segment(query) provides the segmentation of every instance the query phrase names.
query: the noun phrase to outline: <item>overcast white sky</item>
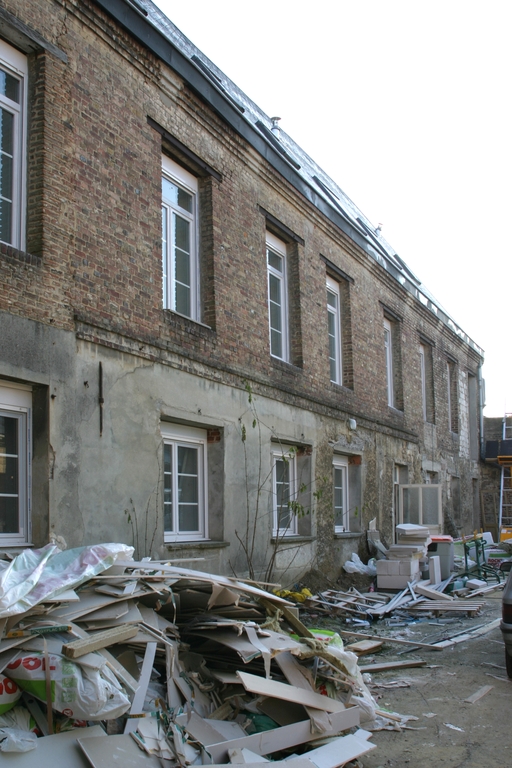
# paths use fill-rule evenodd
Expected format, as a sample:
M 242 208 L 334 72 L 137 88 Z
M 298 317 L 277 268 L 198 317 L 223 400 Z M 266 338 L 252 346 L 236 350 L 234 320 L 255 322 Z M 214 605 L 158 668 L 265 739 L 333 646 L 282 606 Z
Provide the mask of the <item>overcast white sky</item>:
M 383 223 L 382 234 L 467 334 L 485 350 L 486 416 L 501 416 L 512 409 L 512 335 L 507 324 L 512 320 L 511 240 L 508 231 L 512 206 L 512 108 L 510 99 L 512 64 L 512 3 L 507 0 L 432 0 L 426 4 L 409 0 L 318 0 L 313 3 L 294 0 L 260 0 L 256 3 L 237 0 L 195 0 L 189 3 L 156 0 L 169 19 L 270 116 L 280 115 L 282 128 L 334 179 L 374 224 Z

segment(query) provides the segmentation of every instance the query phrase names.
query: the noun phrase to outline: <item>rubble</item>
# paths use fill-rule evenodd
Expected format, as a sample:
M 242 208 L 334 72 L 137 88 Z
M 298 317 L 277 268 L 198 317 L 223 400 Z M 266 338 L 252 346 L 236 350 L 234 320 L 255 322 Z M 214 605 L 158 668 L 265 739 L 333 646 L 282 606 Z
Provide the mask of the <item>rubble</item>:
M 269 757 L 289 768 L 337 768 L 373 749 L 370 730 L 392 721 L 395 727 L 404 719 L 395 713 L 380 713 L 362 677 L 355 654 L 344 649 L 340 636 L 333 633 L 324 641 L 301 624 L 294 604 L 251 583 L 192 570 L 164 562 L 132 560 L 132 549 L 123 545 L 102 545 L 61 552 L 52 544 L 42 549 L 24 552 L 10 562 L 0 560 L 0 671 L 3 691 L 9 690 L 0 710 L 0 748 L 4 745 L 2 764 L 20 767 L 52 764 L 52 768 L 107 767 L 119 760 L 125 766 L 181 766 L 263 762 Z

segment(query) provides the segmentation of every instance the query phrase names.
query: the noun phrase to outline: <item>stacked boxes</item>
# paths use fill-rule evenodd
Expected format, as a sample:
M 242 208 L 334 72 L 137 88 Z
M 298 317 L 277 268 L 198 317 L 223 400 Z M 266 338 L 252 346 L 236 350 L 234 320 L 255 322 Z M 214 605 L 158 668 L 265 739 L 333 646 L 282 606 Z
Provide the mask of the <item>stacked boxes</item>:
M 427 555 L 427 547 L 430 542 L 430 534 L 429 529 L 423 526 L 408 524 L 404 524 L 396 526 L 398 543 L 391 546 L 387 553 L 387 560 L 377 560 L 377 588 L 382 589 L 404 589 L 408 582 L 418 580 L 420 576 L 420 561 Z

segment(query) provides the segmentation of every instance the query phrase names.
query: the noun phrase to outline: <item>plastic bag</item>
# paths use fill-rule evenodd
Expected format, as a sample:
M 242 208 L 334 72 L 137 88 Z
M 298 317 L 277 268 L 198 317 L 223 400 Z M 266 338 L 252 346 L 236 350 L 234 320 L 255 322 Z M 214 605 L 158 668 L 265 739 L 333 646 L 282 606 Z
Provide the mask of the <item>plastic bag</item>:
M 11 728 L 0 728 L 0 751 L 5 752 L 27 752 L 34 749 L 37 745 L 37 736 L 33 733 Z
M 110 543 L 77 548 L 62 552 L 54 545 L 50 544 L 39 550 L 25 550 L 12 561 L 7 567 L 0 571 L 0 618 L 25 612 L 40 602 L 56 597 L 63 591 L 76 587 L 92 577 L 104 571 L 115 563 L 116 558 L 131 559 L 133 554 L 133 548 L 123 544 Z
M 117 680 L 106 666 L 100 670 L 79 666 L 60 654 L 48 654 L 50 668 L 52 703 L 54 709 L 71 718 L 85 719 L 93 721 L 121 717 L 130 707 L 130 701 L 121 689 Z M 43 702 L 46 702 L 46 674 L 44 654 L 35 652 L 20 656 L 7 667 L 9 676 L 22 688 Z
M 2 715 L 11 709 L 15 706 L 22 693 L 15 681 L 11 680 L 0 673 L 0 715 Z
M 358 573 L 370 576 L 375 576 L 377 572 L 375 562 L 373 558 L 368 562 L 368 566 L 364 564 L 356 553 L 352 553 L 351 560 L 345 562 L 343 568 L 348 573 Z

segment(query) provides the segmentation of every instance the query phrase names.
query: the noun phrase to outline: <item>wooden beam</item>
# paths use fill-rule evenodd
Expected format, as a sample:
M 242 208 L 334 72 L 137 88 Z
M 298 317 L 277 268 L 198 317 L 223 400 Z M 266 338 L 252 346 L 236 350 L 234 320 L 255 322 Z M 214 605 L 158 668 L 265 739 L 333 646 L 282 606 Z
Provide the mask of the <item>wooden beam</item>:
M 75 659 L 95 650 L 102 649 L 114 644 L 125 641 L 135 636 L 138 632 L 138 626 L 129 625 L 117 627 L 90 636 L 90 637 L 63 644 L 62 649 L 63 654 L 68 658 Z

